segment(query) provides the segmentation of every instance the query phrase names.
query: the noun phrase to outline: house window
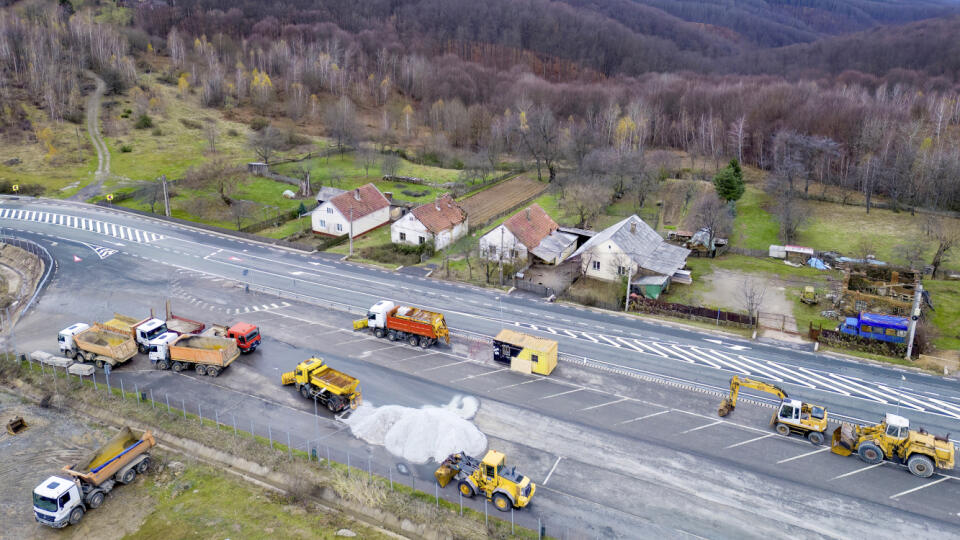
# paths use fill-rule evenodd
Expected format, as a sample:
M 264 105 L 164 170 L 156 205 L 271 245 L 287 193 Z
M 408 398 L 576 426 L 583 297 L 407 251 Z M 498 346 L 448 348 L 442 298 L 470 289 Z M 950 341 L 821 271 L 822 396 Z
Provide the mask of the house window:
M 515 259 L 518 257 L 518 253 L 516 249 L 511 249 L 510 252 L 510 257 L 511 259 Z
M 333 208 L 329 206 L 326 208 L 326 212 L 329 214 L 332 214 L 333 212 Z
M 418 243 L 422 245 L 423 244 L 425 243 L 425 237 L 423 236 L 419 236 Z
M 320 228 L 326 228 L 327 225 L 326 224 L 325 220 L 321 220 L 323 219 L 319 220 L 319 224 Z
M 599 271 L 600 269 L 600 262 L 598 261 L 593 261 L 592 264 L 592 269 L 595 271 Z
M 405 241 L 406 239 L 406 234 L 405 232 L 401 232 L 400 231 L 399 236 L 400 241 Z
M 538 355 L 532 354 L 531 355 L 531 362 L 535 364 L 538 363 Z
M 624 275 L 627 273 L 627 269 L 626 268 L 622 266 L 618 266 L 617 270 L 617 274 L 620 275 Z
M 343 231 L 343 227 L 341 223 L 337 223 L 336 225 L 336 229 L 338 232 L 342 232 Z

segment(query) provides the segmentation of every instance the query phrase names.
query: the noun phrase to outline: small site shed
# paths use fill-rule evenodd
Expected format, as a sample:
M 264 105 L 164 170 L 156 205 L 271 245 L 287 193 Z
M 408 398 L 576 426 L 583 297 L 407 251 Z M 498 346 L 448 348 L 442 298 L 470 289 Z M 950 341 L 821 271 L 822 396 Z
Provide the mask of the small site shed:
M 502 329 L 494 339 L 493 344 L 494 348 L 493 357 L 496 362 L 510 365 L 510 369 L 529 374 L 533 373 L 548 375 L 554 370 L 557 364 L 558 352 L 558 345 L 557 341 L 537 337 L 507 329 Z

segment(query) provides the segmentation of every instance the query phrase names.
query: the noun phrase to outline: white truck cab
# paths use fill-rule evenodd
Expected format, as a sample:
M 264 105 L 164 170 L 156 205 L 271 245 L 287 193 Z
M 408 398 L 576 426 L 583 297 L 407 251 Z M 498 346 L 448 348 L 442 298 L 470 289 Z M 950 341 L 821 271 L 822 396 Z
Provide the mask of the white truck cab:
M 68 351 L 73 351 L 77 348 L 73 337 L 91 327 L 85 323 L 76 323 L 58 332 L 58 337 L 59 349 L 61 353 Z
M 56 476 L 50 476 L 33 490 L 33 506 L 36 521 L 45 525 L 59 528 L 79 522 L 86 510 L 82 497 L 81 491 L 76 481 Z
M 150 345 L 153 340 L 168 332 L 166 322 L 157 318 L 153 318 L 136 327 L 135 334 L 135 339 L 142 352 L 146 350 Z
M 149 341 L 148 350 L 148 357 L 153 364 L 161 361 L 167 361 L 169 358 L 169 345 L 181 336 L 174 332 L 166 332 Z
M 368 328 L 386 328 L 386 322 L 387 314 L 396 306 L 393 302 L 386 300 L 379 301 L 370 308 L 367 315 L 368 323 Z

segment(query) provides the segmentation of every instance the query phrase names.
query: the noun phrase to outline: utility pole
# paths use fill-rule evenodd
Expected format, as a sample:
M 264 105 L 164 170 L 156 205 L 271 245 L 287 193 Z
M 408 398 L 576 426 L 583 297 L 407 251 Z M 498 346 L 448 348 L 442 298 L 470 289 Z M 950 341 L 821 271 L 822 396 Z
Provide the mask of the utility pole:
M 917 322 L 920 315 L 920 302 L 923 290 L 922 283 L 918 280 L 910 316 L 910 320 L 907 341 L 906 359 L 910 361 L 912 352 Z
M 165 174 L 160 177 L 162 185 L 164 200 L 165 216 L 170 218 L 171 214 L 168 192 L 167 180 Z
M 351 206 L 349 213 L 349 253 L 348 257 L 352 257 L 353 253 L 353 209 Z
M 624 312 L 627 312 L 629 307 L 629 299 L 631 286 L 632 274 L 632 268 L 633 264 L 632 259 L 628 264 L 627 283 L 625 297 L 625 301 Z
M 502 266 L 503 258 L 503 254 L 504 244 L 503 246 L 504 238 L 504 229 L 502 224 L 501 227 L 501 242 L 499 246 L 498 253 L 499 280 L 498 285 L 501 286 L 503 285 L 503 264 Z

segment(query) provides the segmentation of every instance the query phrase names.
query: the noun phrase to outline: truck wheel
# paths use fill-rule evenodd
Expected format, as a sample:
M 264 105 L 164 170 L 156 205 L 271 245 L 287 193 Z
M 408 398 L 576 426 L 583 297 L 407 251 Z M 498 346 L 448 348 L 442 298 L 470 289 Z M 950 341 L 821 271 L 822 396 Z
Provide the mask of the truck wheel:
M 195 369 L 196 373 L 201 376 L 206 375 L 207 373 L 206 367 L 202 364 L 196 364 Z
M 373 332 L 374 336 L 378 338 L 383 338 L 384 336 L 384 330 L 381 328 L 375 328 Z
M 387 334 L 387 336 L 388 340 L 392 341 L 396 341 L 398 336 L 397 337 L 397 333 L 393 330 L 389 330 Z
M 217 377 L 218 376 L 220 372 L 219 368 L 215 367 L 208 367 L 206 371 L 207 376 L 213 377 Z
M 861 460 L 869 464 L 876 464 L 881 462 L 884 458 L 883 451 L 875 444 L 871 442 L 865 442 L 860 445 L 858 449 L 858 455 Z
M 123 473 L 123 474 L 120 478 L 120 483 L 127 484 L 132 483 L 136 476 L 136 469 L 132 468 Z
M 299 391 L 303 398 L 308 399 L 310 398 L 310 394 L 309 389 L 306 385 L 302 385 L 304 386 L 301 386 Z
M 815 445 L 820 445 L 824 442 L 824 437 L 822 433 L 816 431 L 812 431 L 808 433 L 807 437 L 810 442 Z
M 327 401 L 327 407 L 329 411 L 335 413 L 340 411 L 343 407 L 339 398 L 333 397 Z
M 461 480 L 458 485 L 458 489 L 463 496 L 467 498 L 473 498 L 474 492 L 472 487 L 466 480 Z
M 412 346 L 414 347 L 418 346 L 418 336 L 414 335 L 410 335 L 408 339 L 408 343 Z
M 151 461 L 149 457 L 145 457 L 136 467 L 137 474 L 144 474 L 148 471 L 151 464 Z
M 155 364 L 156 369 L 161 370 L 165 370 L 169 369 L 169 365 L 167 361 L 165 360 L 160 360 Z
M 923 478 L 928 478 L 933 475 L 935 468 L 932 460 L 928 456 L 921 454 L 913 454 L 908 458 L 907 465 L 910 472 L 916 476 Z
M 422 349 L 426 349 L 430 347 L 432 345 L 432 341 L 430 338 L 424 337 L 420 337 L 419 341 L 419 345 Z
M 172 363 L 171 368 L 173 371 L 178 373 L 182 371 L 184 369 L 184 365 L 181 363 L 177 361 L 176 361 Z
M 503 512 L 509 511 L 512 505 L 510 499 L 503 493 L 495 493 L 493 497 L 493 502 L 495 507 L 499 510 Z
M 101 506 L 104 500 L 104 493 L 101 491 L 97 491 L 90 495 L 87 500 L 87 504 L 91 509 L 95 509 Z
M 142 344 L 138 344 L 138 352 L 142 354 L 144 354 L 147 352 L 147 348 L 141 343 Z
M 790 433 L 790 427 L 787 425 L 783 423 L 778 423 L 775 428 L 778 434 L 785 436 L 788 436 Z
M 75 525 L 81 520 L 84 514 L 84 510 L 82 506 L 77 506 L 71 511 L 69 519 L 70 524 Z
M 103 369 L 104 363 L 103 359 L 98 357 L 95 362 L 96 367 L 100 369 Z

